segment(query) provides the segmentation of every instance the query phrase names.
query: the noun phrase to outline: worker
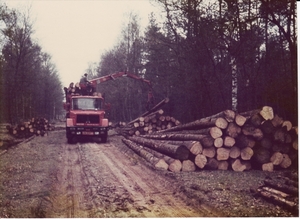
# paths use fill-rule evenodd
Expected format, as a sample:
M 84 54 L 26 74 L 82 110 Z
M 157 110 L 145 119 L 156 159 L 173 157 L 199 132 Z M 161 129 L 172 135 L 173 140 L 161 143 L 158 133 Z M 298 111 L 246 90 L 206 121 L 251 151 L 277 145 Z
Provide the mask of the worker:
M 94 88 L 88 80 L 87 78 L 87 74 L 86 72 L 82 78 L 81 77 L 80 84 L 82 95 L 92 95 L 94 91 Z
M 67 90 L 69 95 L 70 94 L 71 94 L 75 92 L 74 85 L 74 84 L 75 83 L 71 82 Z
M 80 83 L 85 85 L 86 87 L 89 82 L 87 79 L 87 74 L 86 72 L 82 78 L 81 77 Z

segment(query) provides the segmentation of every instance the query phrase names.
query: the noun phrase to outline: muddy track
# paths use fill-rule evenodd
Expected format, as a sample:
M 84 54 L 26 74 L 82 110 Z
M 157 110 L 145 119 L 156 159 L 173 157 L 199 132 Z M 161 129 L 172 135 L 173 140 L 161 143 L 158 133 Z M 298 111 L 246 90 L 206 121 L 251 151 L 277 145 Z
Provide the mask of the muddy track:
M 133 162 L 117 148 L 119 147 L 112 143 L 101 144 L 91 143 L 79 143 L 75 145 L 71 145 L 63 143 L 62 161 L 58 168 L 55 182 L 52 186 L 52 191 L 49 198 L 52 205 L 47 211 L 47 216 L 52 217 L 154 217 L 184 217 L 215 216 L 209 209 L 202 207 L 195 209 L 185 203 L 180 195 L 176 191 L 176 185 L 167 178 L 156 172 L 160 170 L 154 170 L 146 166 L 139 162 Z
M 122 143 L 122 137 L 110 132 L 108 143 L 100 144 L 89 142 L 78 143 L 73 145 L 67 144 L 64 130 L 56 130 L 47 137 L 35 137 L 30 141 L 10 147 L 5 154 L 1 154 L 0 177 L 0 217 L 19 217 L 23 218 L 31 217 L 40 218 L 44 217 L 67 218 L 81 217 L 85 218 L 108 217 L 202 217 L 247 216 L 292 216 L 297 214 L 253 196 L 250 192 L 250 187 L 259 185 L 266 177 L 275 179 L 284 173 L 277 172 L 269 173 L 258 171 L 239 173 L 231 171 L 208 171 L 172 173 L 164 170 L 157 170 Z

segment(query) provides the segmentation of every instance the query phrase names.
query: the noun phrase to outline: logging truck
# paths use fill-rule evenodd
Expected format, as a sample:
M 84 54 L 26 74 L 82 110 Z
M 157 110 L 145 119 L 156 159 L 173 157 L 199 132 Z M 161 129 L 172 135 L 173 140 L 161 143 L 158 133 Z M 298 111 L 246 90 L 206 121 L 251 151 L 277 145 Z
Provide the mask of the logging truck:
M 79 139 L 86 138 L 91 138 L 96 141 L 105 143 L 107 139 L 109 127 L 109 123 L 107 118 L 105 118 L 105 112 L 110 109 L 110 104 L 105 102 L 105 97 L 100 93 L 96 92 L 96 86 L 101 83 L 108 81 L 113 80 L 120 77 L 127 77 L 141 81 L 149 85 L 150 89 L 148 95 L 147 108 L 152 104 L 154 104 L 154 98 L 153 96 L 151 82 L 136 75 L 130 73 L 124 72 L 119 72 L 104 76 L 87 81 L 74 84 L 73 81 L 68 88 L 64 87 L 65 94 L 66 98 L 66 102 L 64 104 L 64 109 L 67 111 L 66 116 L 66 137 L 69 143 L 76 143 Z

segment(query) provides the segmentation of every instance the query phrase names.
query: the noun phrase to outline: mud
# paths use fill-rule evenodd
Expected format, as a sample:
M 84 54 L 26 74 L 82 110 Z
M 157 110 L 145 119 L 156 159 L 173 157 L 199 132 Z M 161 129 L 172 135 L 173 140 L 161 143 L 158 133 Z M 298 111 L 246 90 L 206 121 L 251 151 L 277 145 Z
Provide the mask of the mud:
M 298 213 L 277 205 L 267 202 L 261 198 L 253 196 L 250 191 L 251 187 L 259 186 L 266 177 L 277 177 L 285 172 L 268 173 L 260 171 L 251 171 L 240 173 L 229 171 L 201 171 L 190 173 L 172 173 L 168 171 L 156 170 L 122 143 L 122 137 L 110 130 L 107 144 L 100 144 L 89 142 L 82 142 L 72 145 L 67 143 L 65 136 L 65 131 L 61 129 L 50 133 L 48 137 L 36 137 L 29 141 L 12 146 L 0 156 L 0 217 L 56 217 L 82 217 L 87 218 L 94 217 L 216 217 L 239 216 L 296 216 Z

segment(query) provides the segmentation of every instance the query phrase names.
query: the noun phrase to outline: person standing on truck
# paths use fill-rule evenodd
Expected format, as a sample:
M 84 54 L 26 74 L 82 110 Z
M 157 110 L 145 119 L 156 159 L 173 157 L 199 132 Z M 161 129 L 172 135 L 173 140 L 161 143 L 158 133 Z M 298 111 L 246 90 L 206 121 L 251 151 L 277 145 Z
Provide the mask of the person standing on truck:
M 84 76 L 83 75 L 80 81 L 80 83 L 85 85 L 86 87 L 89 82 L 87 79 L 87 73 L 85 73 Z
M 80 80 L 80 84 L 82 95 L 90 95 L 91 86 L 90 83 L 87 78 L 87 73 L 85 73 L 83 77 Z

